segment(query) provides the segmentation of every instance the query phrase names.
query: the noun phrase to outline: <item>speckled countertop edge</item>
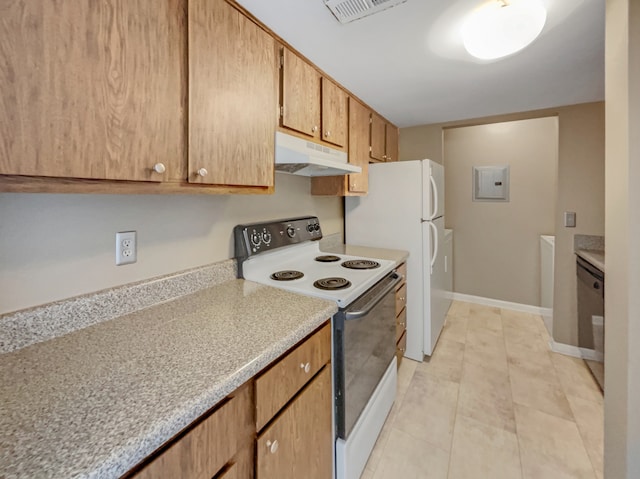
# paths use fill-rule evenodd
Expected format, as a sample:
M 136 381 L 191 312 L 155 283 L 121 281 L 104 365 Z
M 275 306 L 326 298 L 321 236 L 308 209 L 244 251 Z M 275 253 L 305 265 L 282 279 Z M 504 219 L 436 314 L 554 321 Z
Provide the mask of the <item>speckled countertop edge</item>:
M 576 255 L 582 258 L 603 272 L 605 271 L 605 256 L 604 251 L 592 250 L 579 249 L 575 251 Z
M 221 262 L 168 275 L 125 285 L 6 314 L 0 315 L 0 354 L 10 352 L 43 341 L 62 336 L 98 323 L 119 317 L 141 309 L 213 286 L 237 278 L 237 262 L 231 259 Z
M 336 303 L 299 295 L 241 280 L 234 280 L 48 341 L 0 356 L 0 396 L 3 400 L 3 413 L 0 417 L 0 477 L 76 477 L 109 478 L 120 477 L 204 413 L 323 323 L 337 311 Z

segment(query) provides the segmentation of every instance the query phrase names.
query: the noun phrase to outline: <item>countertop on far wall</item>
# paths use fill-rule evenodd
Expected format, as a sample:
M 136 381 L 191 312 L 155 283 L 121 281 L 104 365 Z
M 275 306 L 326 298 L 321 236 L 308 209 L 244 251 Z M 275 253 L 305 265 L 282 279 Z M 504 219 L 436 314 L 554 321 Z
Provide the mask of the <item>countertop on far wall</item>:
M 579 249 L 575 251 L 575 254 L 590 263 L 604 273 L 605 269 L 605 252 L 601 250 L 595 250 Z
M 408 251 L 380 248 L 370 247 L 355 245 L 345 244 L 341 244 L 332 247 L 322 248 L 323 252 L 338 254 L 343 254 L 356 256 L 360 256 L 368 258 L 389 260 L 394 261 L 398 265 L 405 261 L 409 255 Z
M 117 478 L 132 468 L 225 397 L 321 325 L 338 310 L 334 302 L 299 295 L 243 280 L 230 280 L 200 291 L 11 352 L 0 355 L 0 478 L 46 477 L 61 478 Z

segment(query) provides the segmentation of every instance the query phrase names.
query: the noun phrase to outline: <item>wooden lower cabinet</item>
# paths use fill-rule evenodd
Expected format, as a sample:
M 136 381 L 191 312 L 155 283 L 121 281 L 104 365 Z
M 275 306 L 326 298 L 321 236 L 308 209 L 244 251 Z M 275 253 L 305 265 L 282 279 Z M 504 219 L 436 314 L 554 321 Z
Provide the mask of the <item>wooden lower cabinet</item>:
M 231 460 L 229 465 L 213 477 L 213 479 L 250 479 L 254 477 L 254 458 L 255 444 L 252 444 L 236 454 L 236 456 Z
M 231 395 L 213 412 L 177 438 L 138 472 L 127 477 L 138 479 L 210 479 L 217 476 L 219 471 L 235 467 L 239 474 L 248 467 L 233 461 L 238 451 L 247 450 L 252 456 L 254 431 L 253 390 L 253 382 L 249 382 Z M 252 477 L 252 473 L 249 469 L 249 475 L 236 476 L 245 479 Z
M 261 373 L 239 388 L 139 465 L 124 475 L 123 479 L 332 479 L 333 468 L 331 341 L 331 327 L 328 321 L 307 338 L 276 360 Z
M 328 364 L 302 391 L 260 435 L 257 442 L 256 461 L 256 479 L 330 479 L 332 475 L 332 425 L 331 368 Z
M 331 326 L 327 324 L 299 346 L 282 358 L 268 370 L 257 378 L 255 382 L 256 416 L 256 425 L 259 432 L 274 416 L 284 406 L 289 402 L 307 382 L 331 360 Z

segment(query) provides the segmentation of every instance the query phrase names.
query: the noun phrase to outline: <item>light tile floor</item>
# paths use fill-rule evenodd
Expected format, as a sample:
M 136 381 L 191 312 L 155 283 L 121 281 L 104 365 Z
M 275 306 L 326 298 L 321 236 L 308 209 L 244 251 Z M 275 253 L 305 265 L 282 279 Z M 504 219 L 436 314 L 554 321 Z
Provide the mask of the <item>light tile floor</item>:
M 367 464 L 361 479 L 537 479 L 603 479 L 603 397 L 585 364 L 580 360 L 550 352 L 548 345 L 549 337 L 541 318 L 536 315 L 454 301 L 435 352 L 429 362 L 419 363 L 404 358 L 400 369 L 396 401 Z

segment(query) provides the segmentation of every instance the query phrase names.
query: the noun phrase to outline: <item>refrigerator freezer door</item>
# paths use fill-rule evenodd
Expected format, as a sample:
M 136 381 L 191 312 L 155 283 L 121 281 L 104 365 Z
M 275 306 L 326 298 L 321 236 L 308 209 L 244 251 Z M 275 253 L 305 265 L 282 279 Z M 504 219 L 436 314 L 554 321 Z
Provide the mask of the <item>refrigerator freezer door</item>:
M 449 304 L 446 281 L 445 260 L 440 247 L 440 253 L 435 249 L 435 244 L 444 245 L 444 218 L 438 218 L 431 222 L 423 222 L 423 253 L 424 257 L 423 270 L 424 284 L 429 286 L 425 288 L 425 293 L 423 298 L 425 314 L 424 337 L 424 354 L 431 357 L 443 327 Z
M 422 160 L 423 190 L 423 220 L 430 220 L 444 216 L 444 167 L 440 164 L 430 160 Z

